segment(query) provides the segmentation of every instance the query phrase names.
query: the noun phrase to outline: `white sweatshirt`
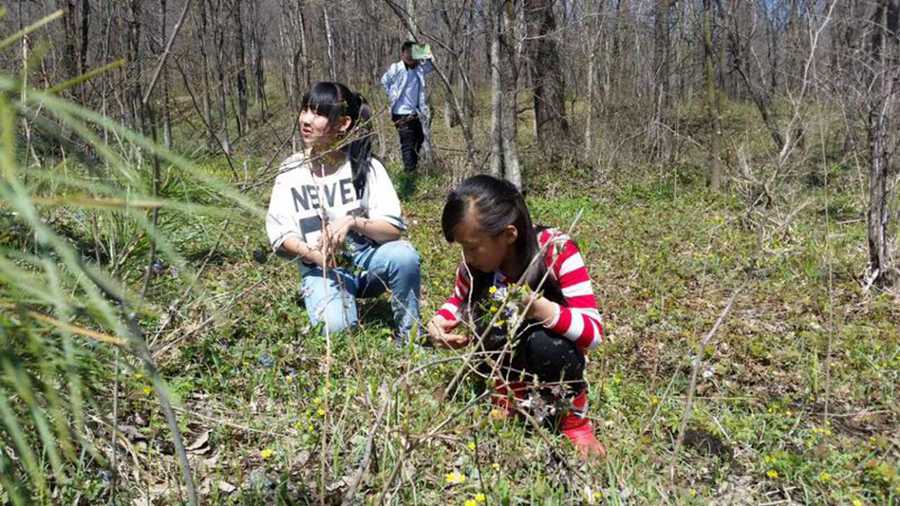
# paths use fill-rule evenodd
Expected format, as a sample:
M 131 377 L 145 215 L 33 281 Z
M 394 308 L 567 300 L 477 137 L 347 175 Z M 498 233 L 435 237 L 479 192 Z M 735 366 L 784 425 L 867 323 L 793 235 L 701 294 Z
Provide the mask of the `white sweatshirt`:
M 314 176 L 305 153 L 299 152 L 292 155 L 282 162 L 272 190 L 266 221 L 266 231 L 273 250 L 277 252 L 288 237 L 295 237 L 313 248 L 319 247 L 323 218 L 330 222 L 347 215 L 353 215 L 386 221 L 402 230 L 406 229 L 401 213 L 400 203 L 388 174 L 383 165 L 376 158 L 371 160 L 364 191 L 360 199 L 352 183 L 352 169 L 349 159 L 334 173 L 321 177 Z M 354 247 L 372 241 L 358 234 L 350 233 L 347 241 Z

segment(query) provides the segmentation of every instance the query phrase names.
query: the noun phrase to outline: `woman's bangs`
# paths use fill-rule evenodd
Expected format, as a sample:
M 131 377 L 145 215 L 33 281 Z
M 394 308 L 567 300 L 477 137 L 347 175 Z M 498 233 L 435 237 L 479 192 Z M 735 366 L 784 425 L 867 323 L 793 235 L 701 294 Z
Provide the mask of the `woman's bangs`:
M 344 113 L 344 103 L 337 101 L 337 98 L 324 87 L 314 86 L 311 90 L 304 95 L 301 104 L 301 111 L 310 110 L 319 115 L 327 117 L 332 121 Z

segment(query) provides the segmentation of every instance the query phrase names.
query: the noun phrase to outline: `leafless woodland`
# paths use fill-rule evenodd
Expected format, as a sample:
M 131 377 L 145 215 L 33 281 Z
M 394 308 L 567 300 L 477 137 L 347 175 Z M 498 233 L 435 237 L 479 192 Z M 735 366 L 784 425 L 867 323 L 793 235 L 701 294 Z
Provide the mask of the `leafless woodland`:
M 406 38 L 433 45 L 439 70 L 430 82 L 433 115 L 452 135 L 432 140 L 435 162 L 463 173 L 491 170 L 527 187 L 526 157 L 535 171 L 548 160 L 581 164 L 597 177 L 638 167 L 699 166 L 713 189 L 738 188 L 753 209 L 795 199 L 786 185 L 813 172 L 818 164 L 852 164 L 860 174 L 858 190 L 868 203 L 869 262 L 865 273 L 870 284 L 886 284 L 896 275 L 891 224 L 896 221 L 892 200 L 897 181 L 898 25 L 898 0 L 626 0 L 604 1 L 564 0 L 485 1 L 417 0 L 354 1 L 222 0 L 61 0 L 10 2 L 0 23 L 8 34 L 60 9 L 62 23 L 27 34 L 15 50 L 1 53 L 2 66 L 33 86 L 50 88 L 88 73 L 90 78 L 66 89 L 65 94 L 169 145 L 215 153 L 268 155 L 298 140 L 271 120 L 294 116 L 303 90 L 315 80 L 337 79 L 364 91 L 373 103 L 383 103 L 378 79 Z M 34 161 L 82 149 L 77 145 L 41 146 L 41 125 L 26 125 Z M 382 134 L 381 156 L 391 156 L 393 139 L 389 131 Z M 752 112 L 752 126 L 730 112 L 738 105 Z

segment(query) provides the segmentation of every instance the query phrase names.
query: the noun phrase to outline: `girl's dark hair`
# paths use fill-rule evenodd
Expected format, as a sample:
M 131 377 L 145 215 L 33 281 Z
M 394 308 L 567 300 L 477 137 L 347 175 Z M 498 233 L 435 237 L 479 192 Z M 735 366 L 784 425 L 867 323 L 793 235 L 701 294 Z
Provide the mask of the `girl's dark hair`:
M 353 140 L 343 147 L 351 163 L 353 183 L 359 197 L 361 197 L 365 187 L 367 173 L 369 169 L 372 149 L 371 109 L 363 96 L 350 90 L 346 85 L 336 82 L 321 81 L 314 84 L 304 95 L 301 102 L 301 111 L 311 110 L 318 114 L 328 118 L 329 125 L 333 125 L 342 115 L 351 118 L 351 124 L 346 134 Z
M 441 219 L 442 230 L 445 238 L 450 243 L 454 242 L 454 230 L 469 212 L 477 212 L 478 222 L 484 232 L 492 236 L 499 234 L 509 225 L 513 225 L 517 230 L 517 237 L 513 247 L 514 253 L 525 270 L 518 281 L 527 283 L 532 289 L 537 289 L 546 273 L 546 266 L 543 258 L 532 260 L 541 252 L 536 234 L 545 227 L 534 227 L 522 193 L 509 181 L 483 174 L 470 177 L 465 180 L 447 196 Z M 468 270 L 472 275 L 472 301 L 480 301 L 493 282 L 493 273 L 485 273 L 478 271 L 469 265 Z M 558 303 L 565 303 L 557 280 L 549 275 L 540 287 L 544 296 Z

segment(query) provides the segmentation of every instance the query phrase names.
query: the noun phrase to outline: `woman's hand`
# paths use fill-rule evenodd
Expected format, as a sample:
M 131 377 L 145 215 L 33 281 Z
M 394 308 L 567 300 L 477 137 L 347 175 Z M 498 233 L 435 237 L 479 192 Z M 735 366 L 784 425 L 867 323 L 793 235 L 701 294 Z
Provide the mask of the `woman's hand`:
M 327 224 L 323 235 L 330 251 L 340 251 L 349 232 L 353 227 L 356 217 L 347 215 Z
M 312 263 L 324 269 L 331 269 L 335 267 L 336 263 L 333 255 L 329 255 L 321 250 L 315 249 L 310 249 L 308 253 L 305 255 L 304 260 L 308 263 Z
M 428 332 L 432 343 L 437 347 L 456 349 L 466 346 L 471 340 L 470 336 L 448 333 L 458 326 L 458 321 L 450 321 L 439 315 L 435 315 L 428 324 Z
M 319 249 L 310 248 L 309 245 L 293 237 L 284 241 L 281 246 L 281 250 L 290 257 L 298 257 L 302 261 L 308 264 L 314 264 L 323 268 L 330 268 L 334 266 L 334 261 L 333 257 L 329 258 L 327 254 Z

